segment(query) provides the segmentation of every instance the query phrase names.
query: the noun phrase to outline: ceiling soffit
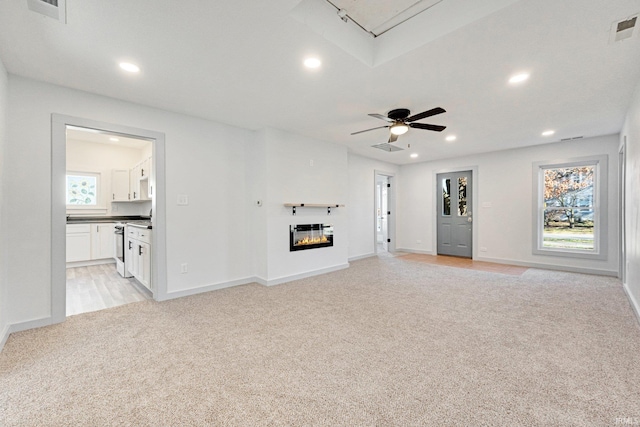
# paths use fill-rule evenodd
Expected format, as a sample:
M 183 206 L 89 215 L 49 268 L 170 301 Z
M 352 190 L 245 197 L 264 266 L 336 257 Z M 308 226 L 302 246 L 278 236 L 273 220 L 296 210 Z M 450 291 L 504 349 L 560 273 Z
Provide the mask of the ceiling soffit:
M 364 30 L 377 37 L 440 2 L 445 0 L 395 0 L 391 2 L 387 0 L 326 0 L 329 4 L 335 5 L 336 9 L 343 10 L 346 15 L 346 19 L 350 19 Z
M 291 12 L 291 16 L 303 23 L 320 35 L 370 67 L 376 67 L 495 12 L 519 0 L 484 0 L 480 3 L 476 0 L 403 0 L 391 2 L 380 0 L 357 1 L 353 0 L 302 0 Z M 348 18 L 345 23 L 337 13 L 339 9 L 345 9 Z

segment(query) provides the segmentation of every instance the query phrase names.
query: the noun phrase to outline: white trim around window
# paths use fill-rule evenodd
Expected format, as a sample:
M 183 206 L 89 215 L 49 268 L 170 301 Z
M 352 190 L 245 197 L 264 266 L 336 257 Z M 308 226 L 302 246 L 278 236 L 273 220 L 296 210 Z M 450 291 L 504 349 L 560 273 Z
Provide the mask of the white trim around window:
M 583 258 L 603 260 L 607 258 L 608 222 L 608 208 L 607 204 L 608 196 L 608 155 L 584 157 L 535 162 L 533 164 L 533 204 L 533 254 L 542 255 Z M 545 195 L 545 171 L 550 170 L 576 167 L 584 167 L 593 168 L 593 184 L 592 191 L 589 195 L 589 203 L 581 205 L 569 206 L 571 210 L 589 212 L 593 222 L 593 244 L 581 248 L 578 242 L 575 247 L 552 247 L 549 243 L 549 237 L 545 231 L 545 211 L 562 210 L 556 206 L 546 206 Z

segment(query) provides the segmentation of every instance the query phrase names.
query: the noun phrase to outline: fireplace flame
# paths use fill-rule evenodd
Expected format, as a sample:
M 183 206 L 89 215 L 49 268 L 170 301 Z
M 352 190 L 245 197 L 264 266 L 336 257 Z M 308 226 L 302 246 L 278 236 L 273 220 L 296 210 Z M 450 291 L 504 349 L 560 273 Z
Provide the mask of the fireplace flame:
M 296 243 L 297 246 L 304 245 L 309 245 L 323 243 L 329 242 L 328 241 L 327 237 L 323 235 L 324 236 L 318 237 L 305 236 L 303 239 L 298 240 Z

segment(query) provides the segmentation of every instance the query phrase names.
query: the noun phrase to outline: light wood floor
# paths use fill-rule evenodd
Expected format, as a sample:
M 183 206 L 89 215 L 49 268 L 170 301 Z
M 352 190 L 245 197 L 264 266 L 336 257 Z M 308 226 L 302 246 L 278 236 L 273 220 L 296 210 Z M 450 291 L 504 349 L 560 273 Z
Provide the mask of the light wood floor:
M 489 262 L 477 261 L 467 258 L 463 258 L 451 256 L 439 255 L 432 255 L 409 253 L 397 253 L 396 256 L 401 256 L 403 260 L 421 262 L 431 264 L 475 270 L 481 271 L 520 276 L 529 268 L 523 267 Z
M 134 302 L 142 301 L 152 298 L 150 294 L 142 289 L 133 278 L 124 278 L 117 273 L 115 264 L 103 264 L 94 266 L 67 268 L 66 316 L 67 316 L 110 308 Z

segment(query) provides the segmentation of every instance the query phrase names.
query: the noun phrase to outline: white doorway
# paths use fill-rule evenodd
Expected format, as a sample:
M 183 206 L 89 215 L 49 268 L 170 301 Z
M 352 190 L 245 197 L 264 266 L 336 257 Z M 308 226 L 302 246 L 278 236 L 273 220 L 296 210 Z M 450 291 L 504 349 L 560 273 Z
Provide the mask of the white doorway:
M 625 238 L 626 222 L 626 215 L 625 211 L 626 207 L 626 136 L 624 136 L 624 141 L 620 149 L 619 154 L 619 206 L 618 208 L 619 214 L 619 277 L 623 284 L 626 284 L 626 243 Z
M 51 270 L 51 310 L 53 323 L 63 322 L 66 318 L 66 242 L 67 208 L 66 201 L 66 135 L 68 126 L 97 130 L 110 134 L 153 141 L 152 147 L 153 173 L 155 185 L 154 196 L 152 201 L 154 238 L 154 249 L 151 254 L 151 275 L 154 281 L 154 299 L 161 301 L 166 299 L 167 292 L 166 273 L 166 225 L 165 180 L 165 138 L 163 133 L 75 117 L 52 114 L 52 163 L 51 210 L 52 230 L 51 243 L 52 247 Z
M 154 186 L 149 171 L 152 160 L 153 140 L 132 138 L 95 129 L 66 127 L 66 204 L 67 224 L 66 247 L 66 316 L 70 316 L 119 306 L 152 298 L 152 291 L 137 281 L 131 274 L 124 270 L 124 241 L 126 237 L 121 225 L 129 221 L 152 221 L 151 212 L 153 193 L 148 190 Z M 138 177 L 137 165 L 143 170 L 144 180 Z
M 374 230 L 375 253 L 379 255 L 386 255 L 394 252 L 395 244 L 393 237 L 394 225 L 394 210 L 393 183 L 393 175 L 382 172 L 375 172 L 375 198 L 374 215 L 375 219 Z

